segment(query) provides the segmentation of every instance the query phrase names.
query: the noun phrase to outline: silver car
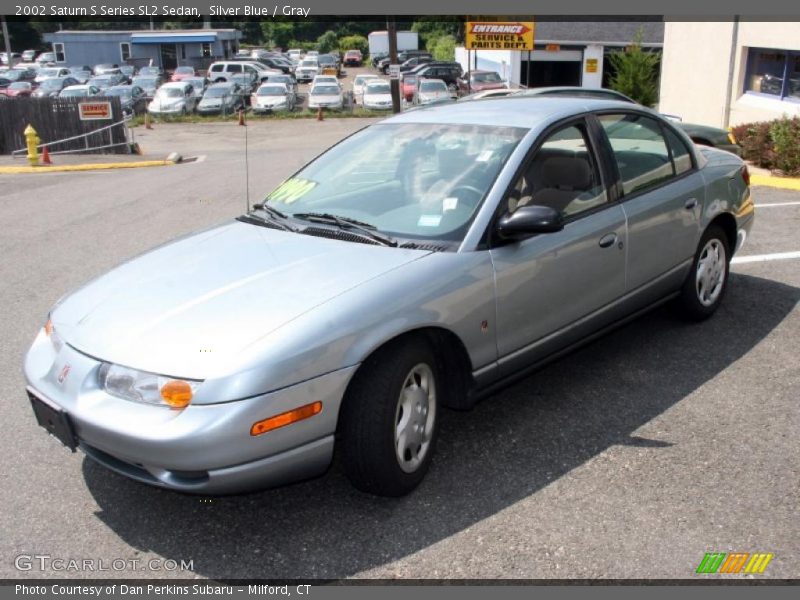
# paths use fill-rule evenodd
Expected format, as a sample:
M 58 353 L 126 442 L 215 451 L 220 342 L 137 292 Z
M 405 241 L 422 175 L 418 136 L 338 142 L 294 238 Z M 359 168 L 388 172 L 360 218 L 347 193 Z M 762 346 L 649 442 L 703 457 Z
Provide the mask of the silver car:
M 466 408 L 549 359 L 666 300 L 674 300 L 690 319 L 710 318 L 725 296 L 730 259 L 743 243 L 755 219 L 747 168 L 733 153 L 695 147 L 684 133 L 653 111 L 627 103 L 589 99 L 509 98 L 435 106 L 398 115 L 358 131 L 302 168 L 246 214 L 205 231 L 176 240 L 124 264 L 62 298 L 53 307 L 23 362 L 28 394 L 39 423 L 69 448 L 78 448 L 106 467 L 141 482 L 187 492 L 222 493 L 271 486 L 320 474 L 328 468 L 336 445 L 344 472 L 359 489 L 392 497 L 409 492 L 422 480 L 433 458 L 442 407 Z

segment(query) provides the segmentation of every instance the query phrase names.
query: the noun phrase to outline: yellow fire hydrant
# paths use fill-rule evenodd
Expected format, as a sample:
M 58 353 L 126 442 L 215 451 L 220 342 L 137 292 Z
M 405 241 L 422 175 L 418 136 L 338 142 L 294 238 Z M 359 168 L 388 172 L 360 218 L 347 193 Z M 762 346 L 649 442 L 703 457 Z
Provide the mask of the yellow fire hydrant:
M 39 161 L 39 155 L 37 147 L 41 142 L 35 129 L 29 124 L 25 129 L 23 133 L 26 139 L 26 143 L 28 152 L 27 157 L 32 167 L 33 166 L 37 166 Z

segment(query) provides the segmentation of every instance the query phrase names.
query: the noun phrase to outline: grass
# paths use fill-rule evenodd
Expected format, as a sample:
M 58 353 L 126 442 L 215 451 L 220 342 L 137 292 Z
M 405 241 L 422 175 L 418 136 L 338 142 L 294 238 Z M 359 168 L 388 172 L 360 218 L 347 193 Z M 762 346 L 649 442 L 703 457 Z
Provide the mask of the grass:
M 202 115 L 193 113 L 184 116 L 156 117 L 150 117 L 152 123 L 199 123 L 232 122 L 238 121 L 238 113 L 223 116 L 219 114 L 209 115 Z M 249 111 L 244 114 L 247 122 L 259 121 L 305 119 L 312 119 L 317 118 L 317 111 L 304 109 L 287 112 L 281 112 L 259 115 Z M 356 108 L 352 110 L 342 110 L 336 111 L 324 110 L 324 118 L 373 118 L 385 115 L 391 114 L 391 111 L 373 111 L 361 108 Z M 129 123 L 130 128 L 144 125 L 144 115 L 137 115 Z

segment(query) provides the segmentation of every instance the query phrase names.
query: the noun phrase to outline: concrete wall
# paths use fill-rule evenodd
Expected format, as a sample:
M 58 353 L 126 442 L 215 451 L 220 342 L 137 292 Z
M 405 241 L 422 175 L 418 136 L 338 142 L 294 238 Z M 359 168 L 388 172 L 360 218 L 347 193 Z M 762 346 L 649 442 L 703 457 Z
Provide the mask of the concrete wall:
M 754 121 L 774 119 L 784 114 L 800 116 L 800 104 L 762 96 L 744 93 L 748 48 L 752 47 L 800 50 L 800 22 L 740 22 L 735 48 L 733 42 L 734 22 L 667 22 L 665 29 L 659 111 L 679 115 L 686 121 L 721 127 Z M 726 96 L 730 92 L 729 121 L 725 124 Z M 729 78 L 731 56 L 734 60 L 733 71 Z

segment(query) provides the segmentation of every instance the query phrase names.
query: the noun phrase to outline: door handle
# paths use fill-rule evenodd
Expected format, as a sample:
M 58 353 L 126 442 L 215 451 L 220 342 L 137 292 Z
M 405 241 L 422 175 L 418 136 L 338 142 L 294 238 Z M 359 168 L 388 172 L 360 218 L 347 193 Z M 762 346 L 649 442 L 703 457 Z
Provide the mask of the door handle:
M 689 198 L 685 203 L 684 207 L 688 210 L 692 210 L 697 206 L 698 202 L 696 198 Z
M 606 248 L 610 247 L 614 245 L 618 238 L 617 234 L 612 232 L 603 236 L 599 241 L 599 246 L 602 248 Z

